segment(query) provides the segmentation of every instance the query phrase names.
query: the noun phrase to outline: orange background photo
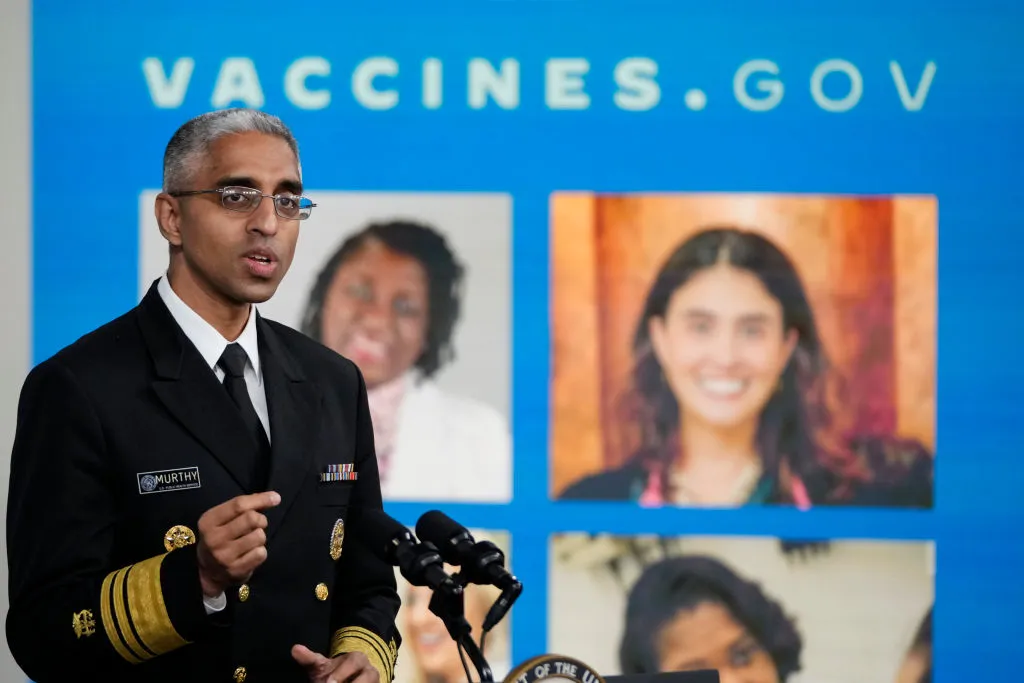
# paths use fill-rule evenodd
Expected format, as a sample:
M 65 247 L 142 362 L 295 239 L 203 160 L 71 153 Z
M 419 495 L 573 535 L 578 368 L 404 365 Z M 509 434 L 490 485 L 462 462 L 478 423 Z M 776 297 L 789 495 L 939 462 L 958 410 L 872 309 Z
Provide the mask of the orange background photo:
M 831 406 L 849 425 L 880 425 L 894 435 L 916 439 L 934 453 L 937 259 L 937 203 L 934 197 L 868 197 L 755 194 L 602 195 L 573 192 L 551 196 L 551 318 L 552 342 L 551 418 L 552 496 L 583 476 L 619 465 L 630 454 L 617 444 L 616 405 L 629 386 L 632 338 L 648 290 L 660 266 L 672 251 L 695 232 L 710 225 L 730 225 L 762 232 L 793 260 L 811 304 L 827 358 L 845 382 L 844 406 Z

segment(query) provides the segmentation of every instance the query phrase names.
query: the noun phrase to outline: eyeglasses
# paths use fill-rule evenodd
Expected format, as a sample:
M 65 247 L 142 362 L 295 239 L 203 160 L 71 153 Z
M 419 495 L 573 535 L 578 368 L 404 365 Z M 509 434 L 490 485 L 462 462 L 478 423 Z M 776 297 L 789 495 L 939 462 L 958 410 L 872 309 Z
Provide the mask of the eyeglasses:
M 230 186 L 224 188 L 175 192 L 169 194 L 175 197 L 208 194 L 219 194 L 221 203 L 225 209 L 236 212 L 247 213 L 254 211 L 265 197 L 273 200 L 277 215 L 283 218 L 293 220 L 306 220 L 310 215 L 312 210 L 316 205 L 309 198 L 287 194 L 270 195 L 251 188 L 236 186 Z

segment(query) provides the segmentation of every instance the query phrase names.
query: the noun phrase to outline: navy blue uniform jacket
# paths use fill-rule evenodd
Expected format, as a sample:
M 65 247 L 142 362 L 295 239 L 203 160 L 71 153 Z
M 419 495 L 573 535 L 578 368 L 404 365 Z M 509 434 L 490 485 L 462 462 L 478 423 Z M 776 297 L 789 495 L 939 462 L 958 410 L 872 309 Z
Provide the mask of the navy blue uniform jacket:
M 7 515 L 10 609 L 7 621 L 8 642 L 18 664 L 38 683 L 86 679 L 107 682 L 308 681 L 307 675 L 291 658 L 292 645 L 301 644 L 326 655 L 355 651 L 365 652 L 385 683 L 390 683 L 400 640 L 394 621 L 399 605 L 393 570 L 353 537 L 363 511 L 383 506 L 364 381 L 355 364 L 293 330 L 262 318 L 258 320 L 258 339 L 273 442 L 269 488 L 282 494 L 281 504 L 266 511 L 268 558 L 245 585 L 231 588 L 226 610 L 208 617 L 203 605 L 194 542 L 198 519 L 205 511 L 236 496 L 255 492 L 250 477 L 254 443 L 225 389 L 171 316 L 153 286 L 135 309 L 78 340 L 32 370 L 24 383 L 18 410 Z M 321 471 L 346 471 L 347 464 L 356 476 L 321 483 Z M 147 473 L 177 473 L 177 483 L 166 480 L 143 479 Z

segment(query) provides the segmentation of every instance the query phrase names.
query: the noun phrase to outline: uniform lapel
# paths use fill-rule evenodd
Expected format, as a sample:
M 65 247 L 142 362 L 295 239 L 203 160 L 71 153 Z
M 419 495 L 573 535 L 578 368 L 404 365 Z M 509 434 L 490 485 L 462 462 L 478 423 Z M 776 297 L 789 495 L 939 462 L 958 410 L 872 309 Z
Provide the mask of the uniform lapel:
M 239 413 L 214 373 L 174 320 L 161 299 L 154 283 L 137 309 L 140 328 L 154 363 L 157 378 L 151 383 L 155 394 L 167 409 L 197 440 L 203 444 L 231 475 L 243 490 L 249 493 L 254 444 Z
M 312 446 L 320 417 L 320 396 L 314 384 L 307 380 L 298 364 L 267 322 L 258 318 L 260 357 L 271 425 L 272 463 L 268 490 L 278 491 L 283 501 L 276 507 L 265 511 L 268 521 L 267 535 L 270 540 L 280 527 L 280 522 L 296 498 L 304 482 L 314 475 L 310 471 L 313 461 Z

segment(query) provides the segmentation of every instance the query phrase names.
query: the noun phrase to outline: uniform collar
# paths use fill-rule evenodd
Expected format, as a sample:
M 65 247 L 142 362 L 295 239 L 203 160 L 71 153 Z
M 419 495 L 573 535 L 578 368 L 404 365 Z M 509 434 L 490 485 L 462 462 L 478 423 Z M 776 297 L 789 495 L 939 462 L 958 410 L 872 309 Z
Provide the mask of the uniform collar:
M 185 303 L 173 290 L 165 274 L 160 279 L 157 286 L 158 293 L 177 324 L 196 348 L 208 366 L 213 370 L 228 344 L 233 342 L 226 339 L 210 324 Z M 255 307 L 250 305 L 250 313 L 246 324 L 236 341 L 245 351 L 257 377 L 261 377 Z

